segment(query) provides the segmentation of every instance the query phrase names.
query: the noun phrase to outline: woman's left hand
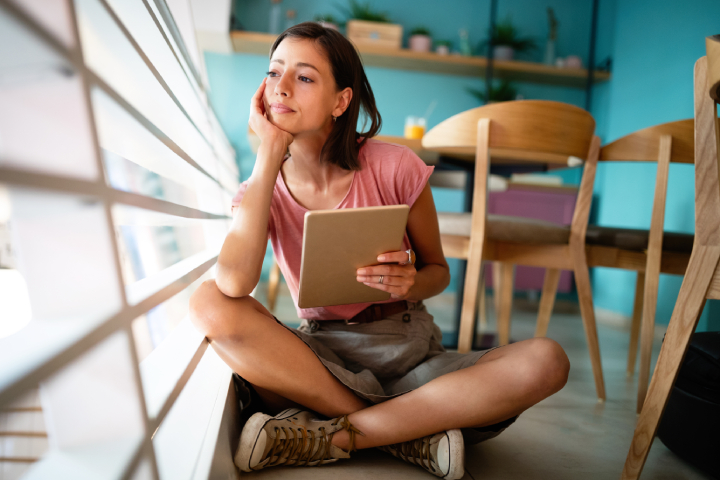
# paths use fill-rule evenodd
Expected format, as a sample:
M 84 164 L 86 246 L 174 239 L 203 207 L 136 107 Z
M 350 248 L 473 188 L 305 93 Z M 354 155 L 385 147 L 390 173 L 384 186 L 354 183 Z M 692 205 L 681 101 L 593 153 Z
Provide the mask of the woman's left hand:
M 377 257 L 378 262 L 390 263 L 385 265 L 370 266 L 361 268 L 357 270 L 357 281 L 376 289 L 391 293 L 391 298 L 401 300 L 407 299 L 411 288 L 415 282 L 416 269 L 412 263 L 404 263 L 408 261 L 408 253 L 405 251 L 397 251 L 382 254 Z

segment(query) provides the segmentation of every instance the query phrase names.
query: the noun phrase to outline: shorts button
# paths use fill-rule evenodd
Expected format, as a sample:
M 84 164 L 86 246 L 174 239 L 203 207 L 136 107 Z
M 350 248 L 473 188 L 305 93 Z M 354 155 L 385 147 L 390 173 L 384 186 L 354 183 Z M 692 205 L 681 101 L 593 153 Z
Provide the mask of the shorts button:
M 406 313 L 405 313 L 402 318 L 402 321 L 406 323 L 410 322 L 411 318 L 410 314 Z

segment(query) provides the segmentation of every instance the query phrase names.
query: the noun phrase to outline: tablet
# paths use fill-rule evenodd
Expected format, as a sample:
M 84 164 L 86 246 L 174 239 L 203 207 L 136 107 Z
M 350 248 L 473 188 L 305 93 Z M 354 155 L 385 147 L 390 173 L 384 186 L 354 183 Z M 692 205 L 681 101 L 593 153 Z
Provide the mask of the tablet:
M 309 308 L 388 300 L 390 293 L 369 287 L 356 280 L 357 268 L 379 264 L 376 257 L 383 253 L 401 250 L 410 208 L 406 205 L 387 206 L 308 211 L 305 215 L 298 307 Z

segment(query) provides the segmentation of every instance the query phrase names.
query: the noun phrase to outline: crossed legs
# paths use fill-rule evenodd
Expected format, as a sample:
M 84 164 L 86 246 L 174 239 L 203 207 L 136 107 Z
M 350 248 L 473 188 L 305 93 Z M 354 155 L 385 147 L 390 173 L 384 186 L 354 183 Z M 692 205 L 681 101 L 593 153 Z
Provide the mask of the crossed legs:
M 252 297 L 230 298 L 221 293 L 212 279 L 202 284 L 194 294 L 190 303 L 191 317 L 195 326 L 207 336 L 216 352 L 230 367 L 253 385 L 270 409 L 280 410 L 292 406 L 301 406 L 331 418 L 349 414 L 349 420 L 365 435 L 356 437 L 356 445 L 358 449 L 403 442 L 453 428 L 478 427 L 495 424 L 518 414 L 561 389 L 567 381 L 569 360 L 557 342 L 544 338 L 535 338 L 508 345 L 485 354 L 471 367 L 441 376 L 413 391 L 380 404 L 371 406 L 334 377 L 305 343 L 274 320 L 271 314 Z M 347 448 L 347 432 L 339 431 L 331 441 L 341 448 Z

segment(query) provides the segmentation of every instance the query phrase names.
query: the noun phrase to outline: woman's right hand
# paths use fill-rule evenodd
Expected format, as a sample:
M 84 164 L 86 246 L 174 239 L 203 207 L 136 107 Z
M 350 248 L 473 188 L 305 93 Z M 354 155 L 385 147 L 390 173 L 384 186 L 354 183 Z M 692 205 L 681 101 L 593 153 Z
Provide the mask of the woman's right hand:
M 260 139 L 262 147 L 269 147 L 277 151 L 281 151 L 283 156 L 294 139 L 293 135 L 286 131 L 281 129 L 268 120 L 264 100 L 264 93 L 266 86 L 267 77 L 266 76 L 252 98 L 251 105 L 251 110 L 249 122 L 250 127 Z

